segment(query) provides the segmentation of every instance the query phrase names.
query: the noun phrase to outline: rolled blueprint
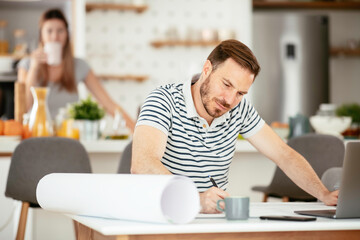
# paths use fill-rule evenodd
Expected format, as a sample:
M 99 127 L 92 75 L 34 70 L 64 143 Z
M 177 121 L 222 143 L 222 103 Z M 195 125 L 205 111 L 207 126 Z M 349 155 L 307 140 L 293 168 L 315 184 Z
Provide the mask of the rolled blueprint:
M 200 209 L 199 194 L 194 184 L 190 178 L 172 175 L 142 175 L 120 174 L 84 174 L 62 173 L 53 173 L 43 177 L 39 182 L 37 186 L 36 194 L 39 205 L 46 210 L 73 214 L 118 219 L 141 221 L 150 222 L 183 224 L 190 222 L 196 217 Z

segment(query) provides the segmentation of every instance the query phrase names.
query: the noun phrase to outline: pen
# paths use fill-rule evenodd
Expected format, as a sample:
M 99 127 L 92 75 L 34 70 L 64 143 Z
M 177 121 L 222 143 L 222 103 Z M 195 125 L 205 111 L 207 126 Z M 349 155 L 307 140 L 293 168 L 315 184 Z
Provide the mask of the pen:
M 214 187 L 218 187 L 214 179 L 209 175 L 209 178 L 212 183 Z

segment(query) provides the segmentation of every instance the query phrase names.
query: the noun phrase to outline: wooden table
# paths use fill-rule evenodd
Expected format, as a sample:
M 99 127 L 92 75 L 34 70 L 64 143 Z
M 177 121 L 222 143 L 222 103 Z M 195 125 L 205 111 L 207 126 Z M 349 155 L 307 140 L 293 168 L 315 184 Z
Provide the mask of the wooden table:
M 136 222 L 89 217 L 83 216 L 67 215 L 76 221 L 77 229 L 77 239 L 80 240 L 90 239 L 95 240 L 103 240 L 107 239 L 118 240 L 159 240 L 164 239 L 168 240 L 189 239 L 205 240 L 214 239 L 218 240 L 249 239 L 346 239 L 360 239 L 360 219 L 335 219 L 319 218 L 313 222 L 300 222 L 259 220 L 259 215 L 294 215 L 293 210 L 316 209 L 330 208 L 318 203 L 251 203 L 250 219 L 242 221 L 228 221 L 224 218 L 202 219 L 197 218 L 192 223 L 180 225 Z

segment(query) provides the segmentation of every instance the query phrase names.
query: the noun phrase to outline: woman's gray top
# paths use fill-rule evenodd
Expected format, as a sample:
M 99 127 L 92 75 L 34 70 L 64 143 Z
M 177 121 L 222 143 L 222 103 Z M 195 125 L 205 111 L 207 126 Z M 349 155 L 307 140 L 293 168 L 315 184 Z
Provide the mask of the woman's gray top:
M 54 121 L 59 109 L 60 108 L 64 107 L 69 103 L 77 102 L 79 99 L 78 92 L 69 92 L 64 89 L 60 89 L 60 84 L 52 82 L 48 82 L 49 92 L 47 101 L 50 114 L 53 121 Z M 83 60 L 78 58 L 74 58 L 75 70 L 75 77 L 76 85 L 81 82 L 85 81 L 86 78 L 89 73 L 90 69 L 89 65 Z M 18 68 L 23 68 L 28 71 L 30 67 L 30 63 L 31 59 L 29 58 L 24 58 L 18 63 Z

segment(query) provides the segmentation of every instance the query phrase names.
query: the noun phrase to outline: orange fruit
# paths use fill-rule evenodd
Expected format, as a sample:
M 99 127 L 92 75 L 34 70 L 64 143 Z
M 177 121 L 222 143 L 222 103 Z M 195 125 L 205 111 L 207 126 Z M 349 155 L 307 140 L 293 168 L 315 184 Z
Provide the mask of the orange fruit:
M 4 131 L 4 121 L 0 120 L 0 135 L 3 135 Z
M 4 122 L 4 135 L 11 136 L 13 136 L 22 135 L 23 129 L 22 124 L 20 122 L 13 120 L 8 120 Z
M 29 131 L 29 127 L 28 125 L 24 125 L 23 128 L 23 130 L 22 139 L 26 139 L 32 137 L 32 134 L 30 130 Z

